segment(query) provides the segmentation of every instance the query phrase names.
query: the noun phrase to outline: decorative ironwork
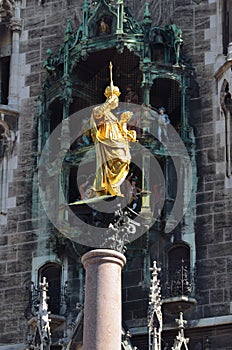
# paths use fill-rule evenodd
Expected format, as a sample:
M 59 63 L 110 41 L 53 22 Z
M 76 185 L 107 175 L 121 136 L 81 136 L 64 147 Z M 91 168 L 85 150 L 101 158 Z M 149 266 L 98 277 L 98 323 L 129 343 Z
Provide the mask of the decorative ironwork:
M 183 296 L 191 296 L 193 292 L 194 279 L 194 275 L 190 270 L 185 264 L 184 260 L 182 260 L 181 265 L 176 270 L 172 272 L 171 270 L 166 270 L 162 272 L 162 281 L 163 295 L 165 298 Z
M 103 242 L 102 248 L 106 247 L 120 252 L 125 252 L 126 248 L 125 247 L 126 244 L 130 242 L 129 236 L 130 237 L 133 233 L 134 235 L 141 226 L 140 223 L 134 221 L 131 216 L 133 216 L 133 211 L 128 208 L 124 210 L 119 209 L 116 213 L 115 211 L 115 216 L 111 223 L 109 224 L 107 232 L 107 236 L 104 243 Z

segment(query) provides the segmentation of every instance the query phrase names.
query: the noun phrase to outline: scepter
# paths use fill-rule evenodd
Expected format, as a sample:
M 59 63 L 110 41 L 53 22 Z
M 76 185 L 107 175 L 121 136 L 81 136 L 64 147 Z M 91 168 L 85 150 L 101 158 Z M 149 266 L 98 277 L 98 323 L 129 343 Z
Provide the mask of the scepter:
M 113 94 L 113 86 L 114 88 L 113 81 L 113 77 L 112 70 L 113 66 L 111 60 L 110 63 L 109 67 L 110 71 L 110 86 L 112 96 Z

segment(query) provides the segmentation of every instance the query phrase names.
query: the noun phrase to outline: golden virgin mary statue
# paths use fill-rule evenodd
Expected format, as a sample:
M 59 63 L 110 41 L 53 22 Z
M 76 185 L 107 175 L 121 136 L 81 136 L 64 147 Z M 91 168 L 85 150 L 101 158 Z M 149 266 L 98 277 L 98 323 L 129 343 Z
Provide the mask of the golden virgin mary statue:
M 118 107 L 120 92 L 118 87 L 113 85 L 112 74 L 112 63 L 110 63 L 110 86 L 106 86 L 105 93 L 106 101 L 102 104 L 93 108 L 90 122 L 92 137 L 95 144 L 96 154 L 96 174 L 93 186 L 93 189 L 97 197 L 105 195 L 121 196 L 120 187 L 128 174 L 131 157 L 129 147 L 129 142 L 131 141 L 136 142 L 136 131 L 127 129 L 127 123 L 131 118 L 133 113 L 128 111 L 121 114 L 120 121 L 111 111 Z

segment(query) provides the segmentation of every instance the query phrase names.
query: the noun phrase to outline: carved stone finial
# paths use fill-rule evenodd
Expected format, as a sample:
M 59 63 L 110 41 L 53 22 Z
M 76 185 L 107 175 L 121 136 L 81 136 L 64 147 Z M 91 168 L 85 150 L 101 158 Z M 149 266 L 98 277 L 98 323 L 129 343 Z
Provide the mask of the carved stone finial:
M 145 4 L 145 8 L 143 22 L 144 25 L 151 25 L 152 21 L 151 18 L 151 14 L 149 8 L 149 3 L 146 2 Z
M 188 350 L 187 343 L 188 345 L 189 339 L 190 338 L 186 338 L 184 332 L 185 326 L 187 323 L 187 321 L 183 319 L 183 314 L 184 313 L 180 312 L 180 318 L 178 319 L 176 319 L 177 325 L 178 323 L 178 328 L 179 330 L 175 340 L 174 341 L 174 345 L 172 348 L 172 350 L 177 350 L 181 349 L 182 345 L 184 345 L 186 350 Z
M 150 291 L 149 299 L 148 318 L 149 341 L 149 349 L 153 350 L 160 349 L 161 349 L 161 335 L 163 324 L 163 320 L 161 306 L 162 306 L 161 295 L 160 280 L 159 282 L 158 274 L 160 270 L 157 266 L 157 264 L 155 260 L 153 263 L 153 268 L 149 269 L 152 271 L 152 277 Z

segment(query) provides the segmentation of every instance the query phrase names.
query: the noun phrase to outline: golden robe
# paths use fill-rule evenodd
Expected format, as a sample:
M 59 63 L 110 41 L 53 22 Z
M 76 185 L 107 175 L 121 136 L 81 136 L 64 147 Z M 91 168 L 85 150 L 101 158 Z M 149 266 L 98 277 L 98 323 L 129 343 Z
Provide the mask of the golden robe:
M 91 117 L 91 127 L 92 137 L 95 144 L 96 154 L 96 161 L 97 165 L 95 181 L 93 186 L 97 196 L 100 196 L 109 194 L 114 196 L 117 195 L 121 196 L 120 186 L 125 179 L 129 171 L 129 166 L 131 159 L 129 148 L 129 139 L 132 139 L 131 135 L 127 135 L 122 125 L 111 111 L 104 109 L 104 104 L 94 108 Z

